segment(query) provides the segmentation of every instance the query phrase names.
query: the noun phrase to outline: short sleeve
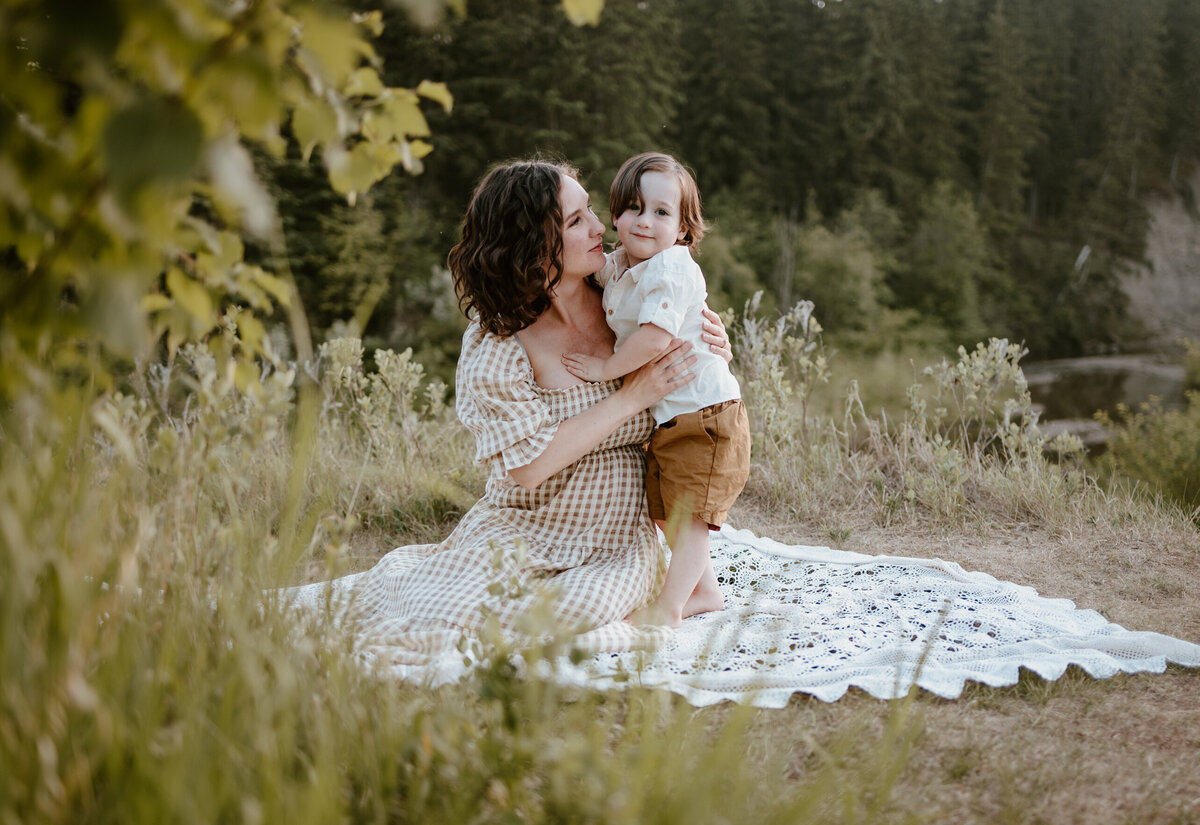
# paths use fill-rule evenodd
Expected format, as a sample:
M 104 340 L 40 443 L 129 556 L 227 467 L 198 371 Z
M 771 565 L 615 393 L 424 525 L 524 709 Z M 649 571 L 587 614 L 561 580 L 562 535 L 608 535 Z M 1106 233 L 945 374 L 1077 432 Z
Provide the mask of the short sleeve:
M 476 463 L 483 464 L 499 461 L 505 473 L 530 463 L 544 451 L 556 433 L 560 422 L 551 418 L 548 406 L 537 391 L 531 366 L 516 336 L 503 337 L 484 332 L 477 323 L 472 323 L 465 332 L 456 374 L 456 414 L 476 440 Z
M 645 262 L 638 279 L 638 289 L 641 296 L 641 303 L 638 315 L 638 324 L 653 324 L 673 335 L 679 335 L 689 306 L 703 302 L 704 296 L 703 280 L 698 267 L 685 247 L 675 246 L 663 251 Z

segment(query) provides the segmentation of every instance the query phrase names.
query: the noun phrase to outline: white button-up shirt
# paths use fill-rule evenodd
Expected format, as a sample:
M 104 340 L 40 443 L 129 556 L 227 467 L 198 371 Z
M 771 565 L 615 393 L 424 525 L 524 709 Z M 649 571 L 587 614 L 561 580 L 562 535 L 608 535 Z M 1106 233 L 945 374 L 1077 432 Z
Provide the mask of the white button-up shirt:
M 675 245 L 631 268 L 627 268 L 625 251 L 619 248 L 607 256 L 606 266 L 595 276 L 604 288 L 603 303 L 607 321 L 616 336 L 616 351 L 643 324 L 650 323 L 681 339 L 691 342 L 697 361 L 692 370 L 696 375 L 695 379 L 667 396 L 650 409 L 657 423 L 661 424 L 684 412 L 694 412 L 711 405 L 740 398 L 740 387 L 723 359 L 710 351 L 701 338 L 703 318 L 701 313 L 707 294 L 703 273 L 686 246 Z

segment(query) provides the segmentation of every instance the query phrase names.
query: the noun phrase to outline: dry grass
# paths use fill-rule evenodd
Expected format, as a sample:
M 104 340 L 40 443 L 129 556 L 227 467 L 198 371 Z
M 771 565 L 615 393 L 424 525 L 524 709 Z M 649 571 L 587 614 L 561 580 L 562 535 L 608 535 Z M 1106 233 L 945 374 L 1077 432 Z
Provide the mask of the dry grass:
M 1171 667 L 1163 675 L 1143 674 L 1096 680 L 1074 667 L 1054 683 L 1026 673 L 1018 685 L 998 690 L 971 683 L 959 700 L 945 701 L 924 693 L 918 703 L 923 728 L 881 821 L 970 823 L 1200 823 L 1200 670 Z M 744 504 L 730 517 L 733 524 L 754 524 L 761 533 L 795 543 L 828 544 L 863 553 L 940 558 L 1032 587 L 1044 596 L 1070 599 L 1130 629 L 1161 632 L 1190 640 L 1200 640 L 1200 535 L 1184 521 L 1165 517 L 1121 528 L 1108 524 L 1084 524 L 1052 531 L 1031 523 L 1011 524 L 984 531 L 888 530 L 860 523 L 838 543 L 819 527 L 799 525 Z M 819 738 L 867 718 L 880 725 L 888 705 L 856 691 L 833 705 L 798 696 L 783 712 L 762 711 L 754 724 L 763 738 L 763 760 L 790 759 L 802 773 L 805 752 L 793 744 L 811 735 Z
M 518 678 L 503 654 L 460 685 L 435 692 L 372 677 L 354 664 L 345 641 L 320 624 L 299 633 L 287 615 L 261 611 L 263 587 L 366 568 L 394 546 L 443 538 L 483 479 L 470 464 L 470 438 L 439 403 L 413 405 L 416 368 L 399 360 L 376 381 L 351 370 L 341 389 L 325 387 L 343 406 L 323 409 L 302 465 L 291 464 L 298 445 L 278 425 L 293 403 L 283 383 L 251 404 L 215 371 L 183 414 L 120 397 L 95 409 L 103 430 L 67 439 L 53 419 L 0 443 L 0 657 L 9 663 L 0 690 L 0 772 L 0 822 L 274 821 L 724 823 L 875 822 L 1200 822 L 1200 670 L 1094 680 L 1075 670 L 1050 684 L 1030 675 L 1006 690 L 972 686 L 951 703 L 925 694 L 885 703 L 855 691 L 832 705 L 798 694 L 785 709 L 693 708 L 674 694 L 643 690 L 599 694 Z M 881 441 L 882 449 L 849 451 L 842 436 L 781 449 L 756 469 L 757 479 L 730 520 L 780 540 L 894 555 L 938 556 L 1094 609 L 1127 627 L 1200 640 L 1200 532 L 1176 511 L 1129 493 L 1071 480 L 1039 456 L 1021 469 L 968 457 L 930 464 L 931 442 L 909 432 L 909 441 Z M 815 440 L 832 431 L 828 420 L 809 429 Z M 927 473 L 947 471 L 926 489 Z M 67 409 L 61 421 L 87 418 Z M 908 483 L 922 495 L 901 498 Z
M 1174 507 L 1149 499 L 1127 485 L 1105 490 L 1087 478 L 1072 480 L 1039 455 L 1026 462 L 962 462 L 958 480 L 959 510 L 936 512 L 917 500 L 890 507 L 871 478 L 879 473 L 879 452 L 840 449 L 831 416 L 817 417 L 807 445 L 792 444 L 756 466 L 753 483 L 731 516 L 730 523 L 785 542 L 828 545 L 862 553 L 941 558 L 1034 588 L 1046 597 L 1067 598 L 1129 628 L 1200 640 L 1200 531 Z M 1170 666 L 1163 675 L 1143 674 L 1096 680 L 1075 667 L 1053 683 L 1026 672 L 1017 685 L 999 690 L 972 683 L 955 702 L 920 693 L 915 704 L 917 738 L 905 755 L 896 782 L 875 784 L 886 796 L 871 802 L 869 817 L 835 791 L 819 803 L 818 822 L 841 804 L 843 821 L 981 823 L 1200 823 L 1200 671 Z M 880 775 L 879 742 L 896 715 L 896 706 L 854 690 L 834 704 L 798 694 L 784 710 L 753 710 L 744 742 L 746 760 L 770 788 L 811 788 L 814 781 L 853 795 L 866 790 L 861 777 Z M 728 705 L 694 710 L 673 696 L 674 709 L 699 729 L 720 730 L 740 711 Z M 355 536 L 364 564 L 410 536 Z M 890 458 L 902 474 L 915 468 L 910 455 Z

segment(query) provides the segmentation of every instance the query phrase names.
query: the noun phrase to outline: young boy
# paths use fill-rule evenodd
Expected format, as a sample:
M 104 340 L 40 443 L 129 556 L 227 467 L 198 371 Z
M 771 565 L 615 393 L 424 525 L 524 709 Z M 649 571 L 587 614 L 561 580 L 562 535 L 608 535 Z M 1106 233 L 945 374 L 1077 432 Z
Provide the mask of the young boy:
M 724 362 L 701 342 L 702 309 L 707 295 L 703 274 L 688 250 L 698 246 L 706 228 L 701 214 L 699 192 L 690 173 L 671 156 L 659 153 L 646 153 L 626 160 L 612 183 L 609 208 L 620 242 L 597 277 L 604 288 L 603 304 L 609 324 L 616 335 L 615 352 L 608 360 L 571 352 L 563 356 L 563 364 L 571 374 L 588 381 L 610 380 L 630 373 L 657 356 L 675 336 L 694 343 L 696 378 L 651 408 L 657 424 L 648 449 L 647 492 L 650 514 L 665 530 L 667 517 L 678 511 L 685 516 L 667 540 L 673 554 L 661 594 L 654 603 L 630 616 L 630 621 L 678 626 L 686 616 L 723 609 L 724 603 L 710 558 L 709 531 L 718 529 L 749 477 L 750 441 L 748 422 L 738 383 Z

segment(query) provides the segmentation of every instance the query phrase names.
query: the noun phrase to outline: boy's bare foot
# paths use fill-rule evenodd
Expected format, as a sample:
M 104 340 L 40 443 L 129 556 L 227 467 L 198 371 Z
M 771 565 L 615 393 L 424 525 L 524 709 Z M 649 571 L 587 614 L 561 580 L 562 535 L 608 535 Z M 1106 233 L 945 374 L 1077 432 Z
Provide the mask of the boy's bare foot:
M 691 616 L 703 613 L 721 611 L 724 607 L 724 599 L 719 590 L 709 590 L 705 588 L 697 587 L 685 603 L 682 610 L 682 618 L 687 618 Z
M 682 623 L 682 616 L 673 615 L 661 605 L 656 602 L 632 612 L 625 620 L 635 625 L 665 626 L 678 629 Z

